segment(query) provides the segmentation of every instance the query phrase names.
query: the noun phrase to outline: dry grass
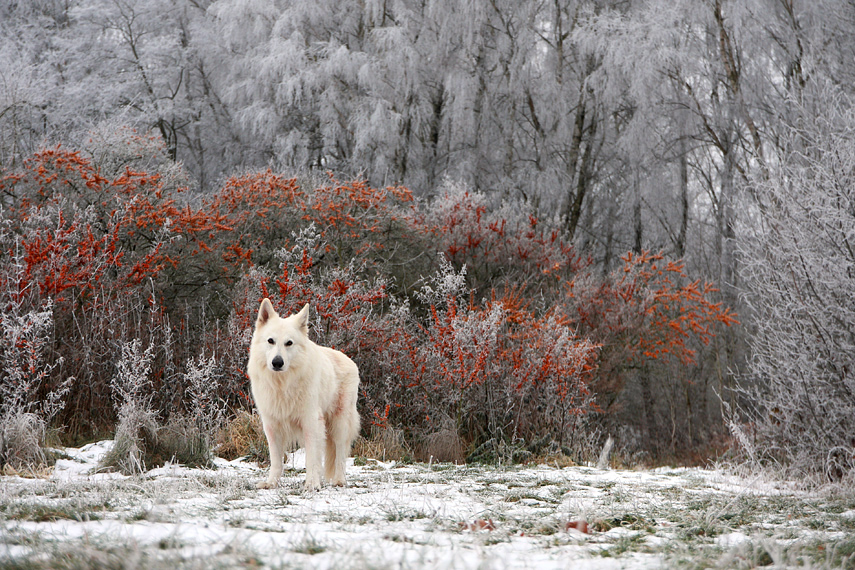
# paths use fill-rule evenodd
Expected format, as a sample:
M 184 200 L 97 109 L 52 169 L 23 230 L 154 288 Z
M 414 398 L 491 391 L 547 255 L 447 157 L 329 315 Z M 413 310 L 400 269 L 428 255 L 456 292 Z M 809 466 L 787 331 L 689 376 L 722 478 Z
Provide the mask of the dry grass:
M 260 415 L 241 410 L 234 418 L 225 424 L 224 428 L 218 432 L 215 442 L 215 448 L 218 456 L 228 460 L 233 460 L 244 456 L 261 464 L 269 462 L 269 454 Z
M 467 455 L 466 445 L 455 428 L 452 426 L 444 426 L 438 430 L 427 435 L 424 440 L 424 443 L 419 453 L 419 460 L 432 461 L 455 463 L 463 463 Z
M 578 465 L 572 458 L 562 453 L 558 453 L 556 454 L 551 454 L 539 456 L 535 456 L 529 463 L 535 465 L 547 465 L 561 469 Z
M 32 413 L 19 412 L 10 414 L 4 418 L 0 418 L 0 466 L 18 471 L 32 469 L 49 463 L 49 457 L 45 452 L 43 447 L 47 433 L 46 425 L 43 419 L 37 415 Z
M 213 453 L 206 437 L 189 417 L 181 416 L 174 416 L 164 425 L 159 424 L 154 412 L 130 403 L 123 406 L 115 436 L 114 445 L 101 462 L 101 469 L 114 470 L 127 475 L 140 474 L 152 468 L 164 465 L 168 462 L 181 464 L 190 467 L 211 467 L 213 458 Z
M 158 444 L 155 450 L 157 457 L 153 458 L 157 465 L 167 461 L 180 464 L 190 467 L 209 467 L 213 465 L 213 454 L 208 438 L 190 417 L 178 415 L 173 417 L 163 426 L 158 430 Z
M 413 455 L 407 445 L 401 431 L 390 428 L 383 429 L 379 428 L 372 428 L 369 438 L 359 436 L 354 444 L 351 456 L 356 457 L 361 457 L 385 461 L 411 462 Z
M 45 464 L 16 468 L 6 464 L 0 470 L 0 475 L 5 476 L 12 476 L 31 479 L 48 479 L 52 472 L 52 467 Z
M 157 440 L 157 433 L 159 428 L 154 412 L 133 402 L 127 402 L 120 411 L 120 420 L 116 430 L 114 444 L 110 451 L 102 458 L 101 468 L 109 470 L 114 469 L 121 473 L 129 475 L 142 473 L 154 466 L 149 455 L 150 450 L 156 446 Z

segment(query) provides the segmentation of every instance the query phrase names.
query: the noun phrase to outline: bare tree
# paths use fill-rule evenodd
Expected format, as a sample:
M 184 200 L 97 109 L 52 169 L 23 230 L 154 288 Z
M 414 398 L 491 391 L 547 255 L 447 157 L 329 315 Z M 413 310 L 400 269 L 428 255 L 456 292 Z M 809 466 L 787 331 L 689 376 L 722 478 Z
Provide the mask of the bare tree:
M 751 418 L 755 423 L 758 449 L 754 451 L 782 462 L 798 473 L 822 474 L 830 479 L 839 479 L 855 470 L 855 259 L 855 116 L 851 100 L 828 89 L 816 95 L 826 102 L 819 117 L 803 108 L 802 126 L 792 130 L 786 140 L 786 152 L 767 179 L 756 178 L 753 187 L 761 202 L 749 227 L 744 228 L 749 235 L 742 252 L 745 260 L 743 271 L 757 325 L 751 344 L 755 352 L 749 370 L 754 387 L 745 391 L 756 408 Z

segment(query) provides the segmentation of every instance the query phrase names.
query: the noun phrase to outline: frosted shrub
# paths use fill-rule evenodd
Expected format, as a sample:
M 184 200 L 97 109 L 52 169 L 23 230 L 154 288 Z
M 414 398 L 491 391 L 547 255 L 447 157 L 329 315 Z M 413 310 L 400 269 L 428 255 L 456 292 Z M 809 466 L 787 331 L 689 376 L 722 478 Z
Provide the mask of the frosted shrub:
M 558 446 L 572 438 L 577 418 L 595 410 L 593 397 L 588 388 L 598 349 L 596 345 L 577 337 L 567 321 L 546 310 L 540 317 L 519 297 L 508 291 L 502 298 L 494 298 L 480 306 L 471 304 L 462 283 L 463 272 L 456 272 L 450 264 L 444 264 L 420 292 L 422 302 L 431 302 L 429 322 L 412 330 L 395 346 L 406 355 L 396 371 L 407 388 L 408 405 L 419 407 L 427 434 L 448 431 L 449 421 L 463 440 L 471 444 L 492 445 L 494 460 L 496 450 L 523 446 L 544 438 L 555 441 Z M 513 460 L 515 452 L 511 451 L 504 458 Z
M 146 456 L 156 444 L 159 428 L 155 411 L 151 409 L 150 375 L 152 362 L 154 358 L 154 345 L 149 345 L 144 351 L 140 339 L 136 339 L 123 343 L 120 348 L 121 352 L 116 365 L 116 371 L 110 383 L 112 390 L 114 404 L 117 410 L 119 420 L 114 439 L 114 445 L 101 462 L 104 466 L 113 467 L 126 474 L 138 474 L 147 470 Z
M 2 380 L 0 386 L 0 410 L 4 415 L 13 411 L 30 411 L 38 405 L 34 400 L 38 390 L 57 364 L 45 364 L 46 348 L 53 323 L 51 309 L 49 305 L 42 310 L 33 310 L 20 314 L 16 314 L 21 307 L 15 307 L 0 314 L 0 327 L 2 327 Z
M 496 384 L 502 380 L 500 335 L 504 333 L 505 315 L 500 304 L 483 311 L 459 305 L 457 299 L 450 298 L 446 307 L 432 309 L 431 325 L 423 342 L 419 348 L 419 359 L 423 373 L 422 384 L 432 388 L 428 406 L 433 409 L 433 416 L 452 418 L 460 430 L 468 431 L 472 427 L 465 425 L 481 414 L 486 414 L 487 432 L 494 434 L 501 430 L 506 401 L 484 401 L 501 395 L 495 393 Z
M 751 343 L 754 353 L 748 373 L 743 379 L 749 421 L 754 422 L 754 441 L 749 445 L 739 439 L 746 454 L 758 461 L 776 461 L 799 476 L 806 474 L 831 481 L 855 475 L 855 278 L 855 117 L 850 102 L 824 92 L 821 117 L 808 112 L 802 129 L 791 132 L 784 160 L 768 180 L 756 180 L 754 188 L 762 202 L 761 219 L 762 229 L 744 228 L 748 235 L 743 274 L 750 292 L 747 300 L 756 314 L 758 326 Z
M 206 447 L 210 449 L 218 431 L 222 427 L 225 411 L 225 404 L 219 396 L 219 382 L 217 377 L 218 369 L 216 359 L 213 355 L 207 359 L 201 354 L 196 358 L 185 363 L 184 380 L 187 386 L 187 392 L 186 396 L 191 419 Z
M 111 386 L 118 420 L 113 447 L 104 459 L 103 464 L 127 474 L 137 474 L 168 461 L 194 466 L 207 466 L 211 464 L 213 442 L 223 421 L 224 405 L 219 396 L 218 368 L 215 356 L 190 358 L 184 364 L 183 374 L 161 369 L 168 384 L 184 385 L 187 392 L 181 394 L 184 404 L 168 411 L 162 406 L 154 408 L 152 378 L 155 374 L 152 368 L 157 356 L 154 344 L 150 344 L 143 350 L 141 340 L 135 339 L 122 344 Z M 149 322 L 149 334 L 154 338 L 163 338 L 160 351 L 169 361 L 174 340 L 167 324 L 165 334 Z M 172 386 L 166 395 L 171 397 L 177 388 Z
M 0 241 L 12 250 L 13 255 L 8 259 L 0 277 L 3 288 L 0 292 L 0 299 L 3 309 L 0 313 L 0 405 L 0 466 L 9 465 L 16 469 L 31 467 L 45 462 L 47 458 L 42 449 L 49 423 L 64 405 L 64 398 L 73 383 L 72 377 L 59 382 L 50 382 L 52 374 L 61 363 L 61 358 L 53 359 L 50 350 L 50 341 L 54 325 L 52 306 L 48 300 L 39 308 L 32 308 L 32 298 L 24 293 L 24 262 L 18 240 L 4 231 Z
M 680 262 L 666 259 L 663 254 L 643 253 L 623 255 L 624 266 L 605 276 L 588 271 L 581 272 L 568 282 L 560 308 L 561 313 L 582 336 L 600 345 L 597 378 L 593 386 L 604 411 L 609 412 L 607 430 L 615 434 L 623 427 L 631 426 L 642 430 L 646 437 L 643 447 L 652 452 L 681 452 L 703 437 L 694 426 L 693 408 L 703 410 L 709 407 L 706 383 L 694 383 L 690 374 L 698 362 L 698 356 L 722 328 L 736 323 L 735 314 L 713 300 L 716 290 L 709 282 L 689 281 Z M 624 448 L 624 442 L 618 440 L 618 448 Z M 687 405 L 672 405 L 677 400 Z
M 525 283 L 534 290 L 549 291 L 555 287 L 559 278 L 567 278 L 585 265 L 570 243 L 550 220 L 539 220 L 531 206 L 517 201 L 492 204 L 485 193 L 470 191 L 464 184 L 445 182 L 438 197 L 424 207 L 423 228 L 435 237 L 437 249 L 456 267 L 466 266 L 471 286 L 484 294 L 491 288 L 500 285 L 514 286 Z
M 517 405 L 515 423 L 516 430 L 530 439 L 537 434 L 550 434 L 560 447 L 574 445 L 584 425 L 583 420 L 588 413 L 598 411 L 591 385 L 600 347 L 589 340 L 578 337 L 567 321 L 552 313 L 542 318 L 517 325 L 512 361 L 514 365 L 511 369 L 514 394 L 523 402 Z
M 416 297 L 423 303 L 429 306 L 445 306 L 449 301 L 465 297 L 467 288 L 466 277 L 466 265 L 462 266 L 458 272 L 444 255 L 440 255 L 439 262 L 439 268 L 416 293 Z
M 16 470 L 26 469 L 44 464 L 49 460 L 43 449 L 47 430 L 47 425 L 44 419 L 38 414 L 17 410 L 5 413 L 0 422 L 0 466 L 8 466 Z
M 120 408 L 128 404 L 133 404 L 142 408 L 149 408 L 151 396 L 147 393 L 150 382 L 149 377 L 155 349 L 153 345 L 149 345 L 144 351 L 141 347 L 142 343 L 138 338 L 131 341 L 125 342 L 120 346 L 121 353 L 116 364 L 116 371 L 110 383 L 116 408 Z
M 104 456 L 101 463 L 102 467 L 115 469 L 124 474 L 131 475 L 140 474 L 146 471 L 151 465 L 146 461 L 148 452 L 156 445 L 159 427 L 155 412 L 150 409 L 140 407 L 136 402 L 128 402 L 118 410 L 119 421 L 115 433 L 113 446 Z

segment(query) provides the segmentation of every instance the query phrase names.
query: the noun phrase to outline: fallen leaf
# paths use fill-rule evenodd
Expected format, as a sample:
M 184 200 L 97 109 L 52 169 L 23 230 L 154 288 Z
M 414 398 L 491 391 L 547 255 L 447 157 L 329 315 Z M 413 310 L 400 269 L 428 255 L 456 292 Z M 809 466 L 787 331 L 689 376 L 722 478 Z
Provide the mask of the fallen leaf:
M 460 529 L 463 530 L 468 530 L 474 532 L 484 530 L 492 531 L 496 529 L 494 523 L 491 518 L 486 520 L 482 519 L 477 519 L 471 522 L 463 522 L 459 523 Z

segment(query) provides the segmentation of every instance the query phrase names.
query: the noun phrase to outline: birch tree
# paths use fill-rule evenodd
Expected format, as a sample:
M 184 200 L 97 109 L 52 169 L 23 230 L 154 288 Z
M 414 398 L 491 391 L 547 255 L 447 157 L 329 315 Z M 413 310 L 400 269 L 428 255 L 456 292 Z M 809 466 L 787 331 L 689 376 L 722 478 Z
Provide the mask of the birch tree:
M 764 171 L 772 117 L 768 110 L 780 107 L 769 70 L 772 59 L 763 29 L 769 19 L 761 14 L 761 3 L 712 0 L 701 2 L 642 2 L 623 9 L 591 14 L 573 34 L 578 44 L 600 57 L 600 99 L 613 118 L 614 138 L 609 151 L 607 173 L 617 188 L 601 195 L 601 204 L 593 210 L 602 221 L 589 226 L 596 229 L 604 262 L 613 258 L 612 248 L 662 249 L 687 259 L 688 266 L 716 279 L 726 306 L 738 307 L 736 237 L 737 214 L 753 203 L 750 195 L 742 190 L 755 169 Z M 657 438 L 667 422 L 686 421 L 683 433 L 698 433 L 692 425 L 714 425 L 718 406 L 711 405 L 716 387 L 719 393 L 730 384 L 728 370 L 745 355 L 739 336 L 729 332 L 717 341 L 716 362 L 697 378 L 677 369 L 663 371 L 639 370 L 636 390 L 643 403 L 643 426 L 649 437 Z M 690 410 L 682 420 L 674 411 L 681 406 Z
M 0 3 L 0 163 L 10 167 L 19 166 L 22 159 L 37 149 L 46 136 L 64 136 L 68 134 L 67 126 L 53 121 L 48 112 L 52 100 L 57 98 L 58 78 L 52 68 L 53 53 L 57 46 L 57 37 L 68 24 L 68 7 L 65 3 L 48 0 L 41 0 L 33 2 Z
M 354 166 L 353 157 L 355 138 L 353 123 L 364 93 L 359 84 L 359 71 L 367 63 L 366 38 L 371 26 L 366 13 L 358 2 L 311 2 L 306 0 L 267 2 L 245 2 L 233 0 L 220 0 L 211 6 L 209 13 L 213 15 L 218 33 L 226 42 L 225 56 L 229 62 L 228 86 L 225 91 L 226 100 L 235 110 L 235 118 L 243 133 L 242 137 L 254 150 L 256 161 L 272 162 L 283 168 L 302 170 L 314 168 L 348 172 Z
M 213 61 L 208 57 L 214 40 L 205 21 L 205 2 L 148 0 L 86 0 L 70 11 L 75 26 L 62 37 L 66 83 L 64 98 L 69 105 L 59 108 L 89 119 L 81 128 L 90 128 L 105 119 L 119 119 L 144 131 L 153 130 L 160 136 L 171 159 L 183 161 L 204 189 L 222 172 L 222 159 L 228 154 L 229 128 L 213 79 L 208 73 Z

